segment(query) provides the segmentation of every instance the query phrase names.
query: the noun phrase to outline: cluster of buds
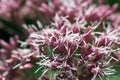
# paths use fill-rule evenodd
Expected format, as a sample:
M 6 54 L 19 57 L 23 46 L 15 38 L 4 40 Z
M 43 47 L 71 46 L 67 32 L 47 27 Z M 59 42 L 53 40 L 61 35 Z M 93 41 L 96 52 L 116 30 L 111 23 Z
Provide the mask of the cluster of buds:
M 0 22 L 1 22 L 0 26 L 0 30 L 3 30 L 8 33 L 13 35 L 16 34 L 20 36 L 20 39 L 21 37 L 23 41 L 28 35 L 28 31 L 27 33 L 23 26 L 24 23 L 28 23 L 26 24 L 30 23 L 31 24 L 35 22 L 37 20 L 41 20 L 42 17 L 39 15 L 42 15 L 40 11 L 37 9 L 39 8 L 41 4 L 46 2 L 46 0 L 0 0 Z M 20 35 L 22 34 L 26 36 L 24 36 Z M 32 23 L 28 22 L 31 21 Z M 14 30 L 16 29 L 19 31 Z
M 1 6 L 0 4 L 0 11 L 1 9 L 0 13 L 0 17 L 4 18 L 4 19 L 8 20 L 12 19 L 13 21 L 16 17 L 17 15 L 17 20 L 26 17 L 24 16 L 29 16 L 29 17 L 34 19 L 35 18 L 35 14 L 34 10 L 38 10 L 36 9 L 43 3 L 45 3 L 45 0 L 33 0 L 35 1 L 31 0 L 25 0 L 27 1 L 21 0 L 1 0 L 0 2 Z
M 119 5 L 115 4 L 111 7 L 109 5 L 105 5 L 103 4 L 103 0 L 99 0 L 98 3 L 98 5 L 95 5 L 93 1 L 94 0 L 73 0 L 75 1 L 67 0 L 61 0 L 55 1 L 57 0 L 52 0 L 48 3 L 51 3 L 49 4 L 42 3 L 40 7 L 39 8 L 40 12 L 42 13 L 49 18 L 53 18 L 54 20 L 55 14 L 58 14 L 60 16 L 68 16 L 68 19 L 72 22 L 74 22 L 76 17 L 79 17 L 80 21 L 82 19 L 84 19 L 88 21 L 101 21 L 108 20 L 111 15 L 115 12 L 118 6 Z M 99 12 L 100 11 L 102 12 Z M 50 15 L 47 15 L 48 14 Z
M 0 80 L 8 80 L 6 79 L 13 80 L 20 80 L 24 73 L 22 70 L 24 69 L 28 69 L 32 68 L 33 65 L 31 61 L 32 54 L 30 50 L 26 49 L 22 49 L 22 50 L 18 48 L 19 44 L 18 43 L 19 37 L 16 35 L 13 39 L 13 37 L 10 38 L 9 43 L 5 42 L 4 40 L 0 40 L 0 47 L 2 47 L 0 50 Z
M 15 36 L 15 38 L 10 38 L 10 43 L 8 43 L 2 40 L 0 40 L 0 44 L 1 46 L 0 47 L 4 47 L 0 49 L 0 78 L 1 80 L 5 80 L 7 78 L 12 79 L 16 73 L 14 69 L 12 69 L 12 65 L 10 65 L 14 63 L 14 61 L 11 57 L 11 51 L 16 49 L 18 45 L 17 43 L 18 39 L 18 36 Z M 11 77 L 10 75 L 11 73 Z
M 114 74 L 115 70 L 111 69 L 111 64 L 110 64 L 113 60 L 117 61 L 119 60 L 112 56 L 112 54 L 119 50 L 119 47 L 113 48 L 117 45 L 120 45 L 120 40 L 119 42 L 120 36 L 119 32 L 120 30 L 119 28 L 115 28 L 113 29 L 108 25 L 109 26 L 104 26 L 105 28 L 102 32 L 99 29 L 100 25 L 104 23 L 96 23 L 98 24 L 92 23 L 92 24 L 88 26 L 86 21 L 84 20 L 78 21 L 77 19 L 75 23 L 72 23 L 68 20 L 64 18 L 62 18 L 60 23 L 56 21 L 52 28 L 48 28 L 41 30 L 43 31 L 38 31 L 31 33 L 29 37 L 26 42 L 29 46 L 30 45 L 34 53 L 36 53 L 40 59 L 40 62 L 36 63 L 41 67 L 39 68 L 44 68 L 44 70 L 39 79 L 42 80 L 58 80 L 65 79 L 70 80 L 68 79 L 74 80 L 78 80 L 82 79 L 86 80 L 88 79 L 95 80 L 96 77 L 102 78 L 102 76 L 105 76 L 110 74 Z M 50 71 L 52 75 L 47 75 Z M 62 17 L 57 16 L 57 19 Z
M 113 66 L 110 62 L 119 61 L 120 59 L 120 48 L 119 50 L 120 42 L 120 22 L 119 17 L 120 13 L 116 13 L 117 6 L 116 4 L 111 7 L 103 4 L 103 0 L 98 0 L 98 5 L 95 5 L 92 0 L 25 0 L 27 1 L 21 0 L 0 0 L 0 20 L 7 20 L 15 23 L 21 26 L 21 30 L 25 18 L 28 18 L 32 20 L 36 20 L 37 19 L 41 21 L 41 23 L 38 22 L 39 27 L 32 26 L 32 28 L 26 28 L 30 35 L 25 41 L 21 43 L 21 47 L 18 43 L 19 39 L 17 35 L 13 38 L 10 38 L 9 43 L 8 43 L 0 39 L 0 80 L 19 80 L 23 77 L 24 71 L 22 70 L 27 70 L 32 68 L 36 62 L 35 63 L 34 59 L 41 60 L 37 63 L 40 67 L 36 72 L 40 70 L 43 71 L 40 75 L 39 80 L 92 80 L 96 80 L 97 77 L 101 79 L 107 75 L 114 74 L 115 70 L 111 67 Z M 47 26 L 41 28 L 42 24 Z M 51 22 L 54 22 L 50 25 L 47 25 Z M 37 30 L 38 27 L 41 30 Z
M 116 10 L 117 6 L 115 3 L 112 8 L 108 5 L 106 5 L 102 4 L 101 0 L 99 0 L 99 4 L 98 6 L 94 4 L 92 0 L 73 0 L 75 1 L 67 0 L 49 0 L 50 1 L 44 0 L 25 0 L 27 1 L 21 0 L 1 0 L 0 3 L 1 4 L 0 7 L 1 9 L 0 14 L 0 18 L 3 18 L 3 19 L 12 21 L 16 23 L 17 24 L 22 25 L 24 23 L 24 19 L 26 18 L 31 20 L 35 20 L 37 19 L 41 21 L 42 23 L 42 24 L 46 25 L 51 22 L 54 17 L 56 13 L 60 15 L 58 16 L 68 16 L 70 21 L 74 21 L 74 18 L 78 17 L 83 19 L 84 18 L 89 21 L 102 20 L 106 19 L 112 13 Z M 99 11 L 101 10 L 102 10 L 100 14 Z M 17 16 L 17 20 L 16 18 Z M 4 17 L 3 16 L 4 14 Z M 94 18 L 91 18 L 92 17 Z
M 12 27 L 14 25 L 16 28 L 17 26 L 19 30 L 23 32 L 21 33 L 25 35 L 25 37 L 21 37 L 24 39 L 28 36 L 28 34 L 24 28 L 23 25 L 24 23 L 31 24 L 29 21 L 32 21 L 30 22 L 34 23 L 34 21 L 39 20 L 43 25 L 47 25 L 54 21 L 55 15 L 57 14 L 62 17 L 63 16 L 68 16 L 68 19 L 72 22 L 74 22 L 76 18 L 80 17 L 79 18 L 79 20 L 84 19 L 90 22 L 99 21 L 103 21 L 110 20 L 112 23 L 113 27 L 115 27 L 117 22 L 118 25 L 120 23 L 118 18 L 117 18 L 118 20 L 114 20 L 116 15 L 115 12 L 117 8 L 117 4 L 116 4 L 111 7 L 108 5 L 104 5 L 102 0 L 97 1 L 100 3 L 97 5 L 96 6 L 92 0 L 73 0 L 75 1 L 67 0 L 48 0 L 25 0 L 27 1 L 21 0 L 1 0 L 0 3 L 0 22 L 1 20 L 3 24 L 0 25 L 0 27 L 8 31 L 11 30 L 9 33 L 12 34 L 16 33 L 20 35 L 21 38 L 20 31 L 20 33 L 18 33 L 12 28 L 12 29 L 7 27 L 7 28 L 3 26 L 6 26 L 6 23 L 6 21 L 10 23 L 10 24 L 7 25 L 8 26 Z M 100 11 L 102 12 L 99 12 Z M 118 14 L 119 16 L 119 13 Z

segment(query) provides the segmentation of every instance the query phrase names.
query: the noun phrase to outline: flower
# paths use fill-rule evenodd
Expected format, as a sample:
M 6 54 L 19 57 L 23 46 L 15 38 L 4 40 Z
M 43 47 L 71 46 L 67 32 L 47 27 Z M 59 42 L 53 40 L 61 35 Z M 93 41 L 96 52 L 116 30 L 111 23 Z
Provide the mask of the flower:
M 0 10 L 1 21 L 9 24 L 9 21 L 16 22 L 14 23 L 20 25 L 21 29 L 25 28 L 29 35 L 25 41 L 21 41 L 18 36 L 10 38 L 9 42 L 3 41 L 5 40 L 0 40 L 0 80 L 10 79 L 11 80 L 21 79 L 22 75 L 20 74 L 25 74 L 23 70 L 31 70 L 32 67 L 36 67 L 36 61 L 38 61 L 37 64 L 40 67 L 35 72 L 36 74 L 39 70 L 41 71 L 40 75 L 39 80 L 59 80 L 63 79 L 70 80 L 82 80 L 80 79 L 87 80 L 94 80 L 98 78 L 102 79 L 104 75 L 105 76 L 113 74 L 117 71 L 114 70 L 113 64 L 119 61 L 120 55 L 119 56 L 120 36 L 119 19 L 115 17 L 120 14 L 116 12 L 117 6 L 116 4 L 111 7 L 108 5 L 104 5 L 104 0 L 99 0 L 97 5 L 91 0 L 72 0 L 74 1 L 68 0 L 25 0 L 27 1 L 19 0 L 1 0 L 0 2 L 1 12 Z M 26 19 L 33 20 L 37 19 L 41 21 L 39 23 L 37 20 L 37 27 L 34 25 L 22 25 Z M 25 35 L 27 33 L 22 33 Z M 5 14 L 5 17 L 2 16 Z M 18 17 L 18 19 L 15 18 Z M 50 24 L 52 25 L 47 25 Z
M 26 42 L 27 44 L 31 46 L 31 50 L 33 50 L 33 52 L 37 54 L 40 59 L 40 62 L 37 63 L 41 68 L 44 67 L 44 71 L 41 75 L 39 79 L 41 79 L 46 76 L 47 78 L 54 79 L 70 79 L 68 78 L 78 79 L 85 78 L 83 79 L 90 78 L 88 79 L 96 78 L 98 75 L 101 79 L 103 73 L 106 73 L 105 75 L 112 74 L 114 73 L 112 69 L 111 68 L 111 72 L 107 74 L 108 73 L 105 72 L 107 68 L 111 66 L 110 64 L 112 60 L 118 60 L 113 57 L 111 53 L 115 53 L 118 48 L 114 49 L 113 45 L 115 45 L 119 43 L 118 40 L 120 36 L 119 34 L 117 34 L 119 30 L 118 28 L 114 29 L 112 27 L 108 26 L 107 25 L 106 29 L 104 25 L 105 30 L 103 29 L 102 31 L 98 29 L 100 27 L 98 26 L 105 23 L 103 23 L 97 24 L 93 26 L 92 23 L 89 27 L 88 24 L 86 27 L 87 22 L 83 20 L 79 21 L 74 22 L 76 23 L 71 23 L 70 21 L 65 18 L 62 18 L 58 16 L 56 18 L 56 22 L 54 23 L 53 24 L 52 28 L 46 28 L 40 31 L 32 32 Z M 55 71 L 53 74 L 54 78 L 45 74 L 50 71 Z M 60 23 L 59 21 L 60 19 Z M 111 37 L 112 35 L 112 39 Z M 80 69 L 80 73 L 79 71 Z
M 13 38 L 12 36 L 10 39 L 10 43 L 5 42 L 4 40 L 0 40 L 0 43 L 2 48 L 0 50 L 0 77 L 1 75 L 0 79 L 3 80 L 8 79 L 12 79 L 16 78 L 16 77 L 18 74 L 18 72 L 11 68 L 14 66 L 14 62 L 16 62 L 12 57 L 11 59 L 12 52 L 11 54 L 12 50 L 16 50 L 18 46 L 17 40 L 18 42 L 19 38 L 17 35 Z

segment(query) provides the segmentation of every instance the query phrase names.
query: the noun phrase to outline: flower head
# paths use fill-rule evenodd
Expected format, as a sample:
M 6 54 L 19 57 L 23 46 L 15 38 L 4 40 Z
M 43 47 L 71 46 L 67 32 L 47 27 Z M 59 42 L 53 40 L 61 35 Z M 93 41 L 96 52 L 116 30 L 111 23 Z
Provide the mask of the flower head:
M 105 69 L 110 66 L 110 62 L 113 60 L 118 60 L 111 56 L 111 54 L 117 51 L 114 49 L 113 45 L 118 44 L 118 40 L 120 36 L 119 34 L 115 34 L 120 30 L 116 29 L 112 29 L 112 27 L 108 26 L 107 25 L 106 29 L 101 32 L 101 29 L 99 32 L 99 25 L 94 25 L 86 26 L 86 21 L 76 21 L 75 23 L 71 23 L 69 20 L 57 16 L 57 19 L 55 23 L 53 23 L 53 27 L 51 28 L 46 28 L 41 31 L 37 31 L 32 33 L 27 40 L 27 44 L 31 46 L 32 50 L 37 54 L 40 59 L 40 62 L 36 63 L 42 68 L 43 66 L 45 69 L 45 70 L 42 75 L 41 73 L 40 79 L 46 76 L 46 77 L 50 77 L 48 78 L 53 79 L 52 77 L 44 75 L 50 70 L 51 71 L 56 71 L 53 73 L 54 79 L 69 79 L 69 77 L 74 78 L 72 79 L 88 78 L 93 79 L 97 77 L 98 75 L 101 79 L 101 74 L 106 73 L 105 75 L 107 75 L 106 71 L 105 73 Z M 78 72 L 80 68 L 81 72 L 80 70 L 81 73 Z M 109 36 L 113 36 L 112 38 Z M 60 24 L 59 22 L 60 19 Z

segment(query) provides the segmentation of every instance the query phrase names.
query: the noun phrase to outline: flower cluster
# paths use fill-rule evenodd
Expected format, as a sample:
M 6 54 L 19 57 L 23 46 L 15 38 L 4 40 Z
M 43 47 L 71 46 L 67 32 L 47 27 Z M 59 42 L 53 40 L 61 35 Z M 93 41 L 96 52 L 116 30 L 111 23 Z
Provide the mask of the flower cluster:
M 118 33 L 120 30 L 120 29 L 116 28 L 117 29 L 113 29 L 109 26 L 106 27 L 103 32 L 100 32 L 98 28 L 101 26 L 98 24 L 90 25 L 88 26 L 86 21 L 82 20 L 83 21 L 77 21 L 74 23 L 69 22 L 67 19 L 63 19 L 61 24 L 56 22 L 56 24 L 53 24 L 53 27 L 44 29 L 41 31 L 37 31 L 31 34 L 30 35 L 27 41 L 27 44 L 31 46 L 32 50 L 37 54 L 39 55 L 40 61 L 38 64 L 42 69 L 43 66 L 45 70 L 44 71 L 41 75 L 39 79 L 42 80 L 40 79 L 46 80 L 46 77 L 48 80 L 55 79 L 53 80 L 59 79 L 57 80 L 65 79 L 80 80 L 81 78 L 85 80 L 88 79 L 90 79 L 95 80 L 96 76 L 99 76 L 101 78 L 104 73 L 104 76 L 111 74 L 115 74 L 114 73 L 113 69 L 109 69 L 111 68 L 111 64 L 110 64 L 112 60 L 119 61 L 111 55 L 120 49 L 113 46 L 120 45 L 119 38 L 120 40 L 120 34 Z M 52 76 L 46 75 L 49 71 L 53 71 Z
M 20 74 L 24 74 L 22 70 L 25 69 L 27 69 L 32 68 L 33 64 L 32 65 L 31 58 L 29 57 L 33 57 L 30 55 L 32 55 L 31 51 L 28 49 L 20 49 L 18 48 L 19 44 L 18 43 L 19 37 L 16 35 L 13 39 L 13 37 L 10 38 L 9 43 L 5 42 L 4 40 L 0 40 L 0 43 L 2 48 L 0 50 L 0 80 L 8 80 L 6 79 L 15 80 L 20 80 L 20 78 L 22 75 Z M 19 68 L 19 69 L 16 68 L 20 67 Z M 20 77 L 18 77 L 19 75 Z
M 98 4 L 94 4 L 94 0 L 0 0 L 0 29 L 7 31 L 11 31 L 7 33 L 14 34 L 15 31 L 18 35 L 10 38 L 9 42 L 0 39 L 0 80 L 21 80 L 26 74 L 25 70 L 29 70 L 33 67 L 37 68 L 36 67 L 36 62 L 39 67 L 35 72 L 36 73 L 40 71 L 39 80 L 92 80 L 96 80 L 96 78 L 100 78 L 101 80 L 105 77 L 107 80 L 107 75 L 113 74 L 116 72 L 113 67 L 115 62 L 119 62 L 120 58 L 120 47 L 119 49 L 120 43 L 120 22 L 119 17 L 120 13 L 116 12 L 118 5 L 114 4 L 113 6 L 105 5 L 103 0 L 98 0 Z M 25 25 L 24 23 L 29 24 L 29 21 L 35 21 L 38 20 L 36 25 Z M 12 28 L 17 29 L 12 32 Z M 32 80 L 35 78 L 31 78 Z M 23 40 L 25 41 L 20 41 Z
M 14 65 L 10 65 L 14 63 L 14 59 L 12 58 L 11 57 L 11 51 L 16 49 L 17 45 L 18 46 L 17 42 L 18 38 L 18 36 L 15 36 L 15 38 L 10 38 L 10 43 L 9 44 L 6 42 L 2 40 L 0 40 L 1 47 L 4 47 L 0 49 L 0 78 L 1 80 L 5 80 L 6 78 L 13 79 L 13 78 L 15 75 L 16 73 L 14 69 L 12 69 L 12 66 Z M 11 77 L 12 75 L 13 77 Z

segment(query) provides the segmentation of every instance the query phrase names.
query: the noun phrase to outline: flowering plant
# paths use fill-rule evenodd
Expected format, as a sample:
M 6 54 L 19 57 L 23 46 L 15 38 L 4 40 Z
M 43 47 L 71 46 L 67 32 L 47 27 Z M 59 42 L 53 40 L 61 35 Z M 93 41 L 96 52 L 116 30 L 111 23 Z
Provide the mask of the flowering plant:
M 8 39 L 3 40 L 3 37 L 0 41 L 0 80 L 27 80 L 27 79 L 31 80 L 35 79 L 42 80 L 98 80 L 96 79 L 106 80 L 110 79 L 108 75 L 113 75 L 117 73 L 116 67 L 119 66 L 120 54 L 120 24 L 119 17 L 120 13 L 116 11 L 119 5 L 115 4 L 111 7 L 109 5 L 105 5 L 103 0 L 98 0 L 97 4 L 94 3 L 94 0 L 25 0 L 27 1 L 21 0 L 1 0 L 0 3 L 1 10 L 0 14 L 1 28 L 0 26 L 1 31 L 9 32 L 7 31 L 10 30 L 9 34 L 16 34 Z M 38 19 L 37 24 L 26 23 L 25 20 L 26 17 L 35 21 Z M 6 26 L 12 26 L 15 28 L 13 29 L 9 27 L 5 30 Z M 18 16 L 18 19 L 14 18 Z M 18 31 L 13 31 L 18 29 Z M 29 78 L 25 76 L 30 76 Z M 5 15 L 5 17 L 2 16 Z

